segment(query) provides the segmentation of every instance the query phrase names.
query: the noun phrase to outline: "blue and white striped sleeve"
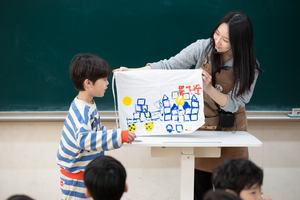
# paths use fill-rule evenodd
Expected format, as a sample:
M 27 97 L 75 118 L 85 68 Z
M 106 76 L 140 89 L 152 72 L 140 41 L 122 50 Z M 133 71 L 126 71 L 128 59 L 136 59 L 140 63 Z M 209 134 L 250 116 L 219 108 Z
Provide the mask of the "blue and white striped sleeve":
M 121 147 L 123 143 L 122 144 L 121 130 L 119 129 L 106 130 L 102 130 L 94 132 L 87 127 L 85 126 L 81 126 L 76 133 L 76 139 L 77 143 L 80 148 L 85 150 L 102 151 L 106 151 L 116 149 Z
M 102 151 L 106 151 L 116 149 L 121 147 L 123 143 L 122 140 L 122 136 L 121 138 L 122 131 L 119 129 L 106 130 L 104 126 L 103 126 L 99 129 L 101 130 L 93 131 L 91 127 L 91 122 L 89 119 L 89 108 L 87 105 L 82 113 L 74 107 L 73 110 L 74 112 L 71 113 L 71 118 L 73 118 L 74 123 L 73 123 L 75 135 L 75 139 L 77 144 L 79 148 L 85 150 Z

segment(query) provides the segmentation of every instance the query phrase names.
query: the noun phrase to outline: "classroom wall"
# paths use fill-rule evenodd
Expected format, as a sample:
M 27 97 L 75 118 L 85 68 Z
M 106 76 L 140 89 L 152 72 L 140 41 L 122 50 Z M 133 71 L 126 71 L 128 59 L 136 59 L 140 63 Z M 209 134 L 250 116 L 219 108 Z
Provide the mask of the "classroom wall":
M 63 122 L 0 122 L 0 199 L 5 199 L 14 194 L 26 194 L 36 199 L 51 200 L 60 199 L 59 178 L 59 169 L 56 163 L 56 153 L 60 138 Z M 263 146 L 250 148 L 250 157 L 253 161 L 264 169 L 265 176 L 264 181 L 263 191 L 275 199 L 297 199 L 300 195 L 299 185 L 300 175 L 300 125 L 299 121 L 290 122 L 250 121 L 248 131 L 263 142 Z M 108 152 L 107 155 L 111 155 L 121 161 L 126 168 L 128 176 L 129 191 L 123 196 L 122 200 L 134 200 L 138 199 L 149 200 L 157 199 L 162 200 L 172 199 L 173 200 L 179 199 L 180 165 L 180 158 L 152 158 L 150 155 L 150 148 L 146 147 L 126 147 L 114 151 Z M 105 126 L 110 127 L 114 126 L 113 122 L 104 122 Z

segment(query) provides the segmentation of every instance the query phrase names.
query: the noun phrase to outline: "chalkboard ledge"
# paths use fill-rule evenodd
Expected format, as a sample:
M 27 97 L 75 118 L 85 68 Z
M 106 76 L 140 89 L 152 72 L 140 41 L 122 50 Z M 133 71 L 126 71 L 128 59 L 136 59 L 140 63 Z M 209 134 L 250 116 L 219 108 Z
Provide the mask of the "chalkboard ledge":
M 67 117 L 68 112 L 64 111 L 62 112 L 0 112 L 0 121 L 37 121 L 56 122 L 61 122 L 65 121 L 66 115 Z M 99 112 L 101 117 L 102 122 L 103 121 L 115 121 L 116 117 L 115 116 L 115 112 Z
M 8 121 L 36 121 L 57 122 L 63 122 L 67 116 L 68 112 L 0 112 L 0 122 Z M 277 112 L 271 111 L 267 112 L 257 111 L 248 111 L 247 113 L 247 117 L 248 121 L 300 121 L 300 117 L 295 117 L 291 118 L 286 115 L 292 112 Z M 112 122 L 116 121 L 115 112 L 111 111 L 100 111 L 101 120 L 104 122 Z

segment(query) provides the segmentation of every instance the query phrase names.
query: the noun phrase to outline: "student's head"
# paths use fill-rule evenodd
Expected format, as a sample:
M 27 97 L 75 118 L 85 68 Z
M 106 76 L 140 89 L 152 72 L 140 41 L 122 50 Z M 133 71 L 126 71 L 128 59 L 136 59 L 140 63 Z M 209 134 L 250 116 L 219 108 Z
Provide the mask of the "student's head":
M 95 55 L 91 54 L 78 54 L 73 57 L 73 58 L 71 62 L 69 71 L 70 75 L 70 76 L 75 87 L 78 91 L 85 91 L 84 84 L 85 81 L 88 80 L 93 84 L 99 79 L 104 78 L 108 78 L 111 74 L 111 69 L 107 62 L 103 59 Z
M 6 200 L 34 200 L 28 196 L 24 195 L 14 195 L 10 197 Z
M 126 193 L 128 189 L 126 182 L 126 173 L 125 169 L 120 162 L 113 158 L 109 156 L 98 156 L 92 161 L 88 165 L 85 170 L 84 175 L 84 182 L 87 190 L 85 195 L 88 197 L 92 197 L 96 200 L 119 200 L 125 191 Z
M 219 166 L 214 170 L 213 184 L 216 189 L 223 189 L 227 191 L 237 195 L 244 200 L 256 200 L 261 198 L 261 188 L 263 181 L 263 173 L 262 169 L 257 166 L 252 162 L 248 160 L 244 159 L 232 159 L 226 161 Z
M 205 195 L 203 200 L 242 200 L 239 197 L 231 193 L 224 191 L 226 190 L 216 189 L 215 191 L 213 190 L 208 191 Z

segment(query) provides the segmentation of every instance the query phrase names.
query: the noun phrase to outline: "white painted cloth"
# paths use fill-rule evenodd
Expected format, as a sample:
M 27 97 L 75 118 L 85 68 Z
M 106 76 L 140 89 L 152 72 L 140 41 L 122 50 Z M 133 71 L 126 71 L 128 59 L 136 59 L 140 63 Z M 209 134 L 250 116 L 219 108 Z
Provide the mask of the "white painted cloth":
M 122 130 L 128 129 L 135 132 L 138 135 L 152 135 L 175 134 L 191 133 L 200 127 L 204 124 L 203 82 L 202 81 L 202 70 L 197 69 L 195 70 L 143 70 L 119 72 L 114 73 L 116 81 L 120 126 Z

